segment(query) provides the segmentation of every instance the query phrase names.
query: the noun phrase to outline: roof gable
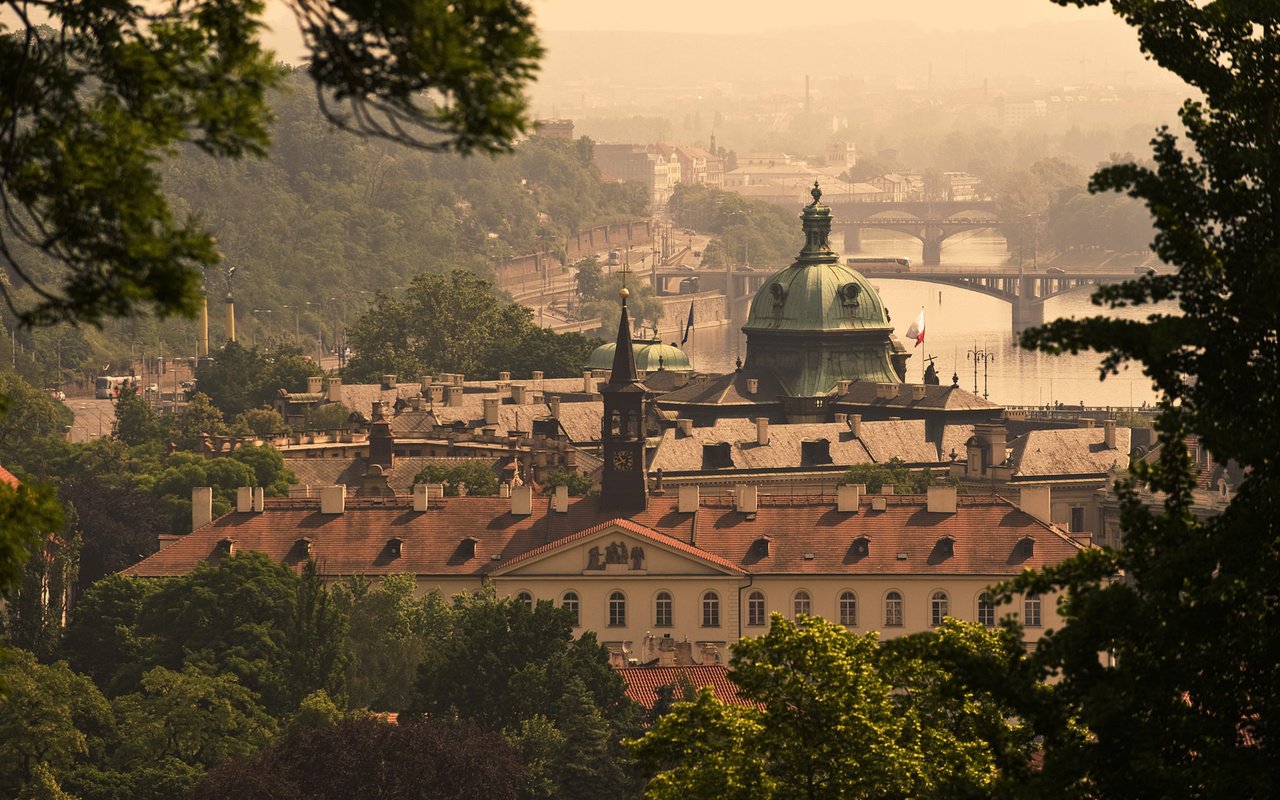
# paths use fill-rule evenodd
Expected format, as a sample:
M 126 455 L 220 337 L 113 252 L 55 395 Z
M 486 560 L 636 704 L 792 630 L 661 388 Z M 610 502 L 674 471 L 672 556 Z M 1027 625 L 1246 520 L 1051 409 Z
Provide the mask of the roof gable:
M 643 574 L 652 569 L 663 574 L 679 574 L 680 569 L 695 565 L 698 573 L 741 574 L 744 570 L 725 559 L 648 527 L 623 518 L 617 518 L 517 555 L 502 562 L 489 574 L 494 577 L 516 574 L 562 574 L 580 572 L 584 574 L 601 574 L 636 572 Z

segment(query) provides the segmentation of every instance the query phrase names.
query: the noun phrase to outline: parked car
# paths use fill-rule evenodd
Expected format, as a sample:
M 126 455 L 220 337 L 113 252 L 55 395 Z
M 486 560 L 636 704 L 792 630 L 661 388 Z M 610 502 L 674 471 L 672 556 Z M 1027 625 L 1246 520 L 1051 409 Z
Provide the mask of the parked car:
M 1066 271 L 1064 269 L 1057 267 L 1050 267 L 1045 270 L 1047 274 L 1065 274 Z

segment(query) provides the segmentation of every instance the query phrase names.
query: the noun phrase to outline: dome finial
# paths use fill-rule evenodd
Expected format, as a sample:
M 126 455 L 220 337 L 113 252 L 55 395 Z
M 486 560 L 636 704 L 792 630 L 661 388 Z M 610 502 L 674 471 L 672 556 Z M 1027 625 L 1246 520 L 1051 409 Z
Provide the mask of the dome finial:
M 813 205 L 817 205 L 819 203 L 822 193 L 817 180 L 815 179 L 813 187 L 810 193 L 813 198 Z
M 628 289 L 625 286 L 620 289 L 619 294 L 624 304 L 626 300 L 630 293 Z

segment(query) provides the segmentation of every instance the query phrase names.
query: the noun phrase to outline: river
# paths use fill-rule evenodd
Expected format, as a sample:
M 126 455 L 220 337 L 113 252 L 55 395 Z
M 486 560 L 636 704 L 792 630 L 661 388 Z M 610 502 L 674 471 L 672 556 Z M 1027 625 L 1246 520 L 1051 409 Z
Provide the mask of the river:
M 1012 332 L 1011 306 L 1000 300 L 963 289 L 899 280 L 877 280 L 876 285 L 891 314 L 897 336 L 906 343 L 905 332 L 923 305 L 926 316 L 926 337 L 908 364 L 908 382 L 920 382 L 927 356 L 936 356 L 936 367 L 945 384 L 955 372 L 963 388 L 975 389 L 973 349 L 991 354 L 986 361 L 977 365 L 976 391 L 1003 405 L 1042 405 L 1055 402 L 1096 406 L 1131 406 L 1154 402 L 1156 395 L 1149 381 L 1135 364 L 1100 382 L 1098 354 L 1051 356 L 1018 348 Z M 686 350 L 698 371 L 721 372 L 733 369 L 736 357 L 745 354 L 745 338 L 735 325 L 699 331 L 696 325 Z M 991 266 L 1007 263 L 1005 239 L 986 230 L 954 236 L 943 243 L 942 263 Z M 890 232 L 864 231 L 860 256 L 905 256 L 919 264 L 922 248 L 918 241 Z M 1089 302 L 1090 286 L 1046 301 L 1046 319 L 1095 315 L 1100 310 Z M 1149 308 L 1109 311 L 1116 317 L 1141 319 L 1151 312 Z

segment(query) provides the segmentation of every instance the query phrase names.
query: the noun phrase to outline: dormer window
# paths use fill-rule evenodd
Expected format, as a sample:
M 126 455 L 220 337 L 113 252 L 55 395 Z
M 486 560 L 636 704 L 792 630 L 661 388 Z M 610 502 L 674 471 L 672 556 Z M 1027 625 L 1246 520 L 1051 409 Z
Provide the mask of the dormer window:
M 1034 555 L 1035 549 L 1035 539 L 1031 536 L 1024 536 L 1017 541 L 1016 550 L 1017 554 L 1024 558 L 1028 558 Z
M 301 557 L 306 558 L 310 558 L 312 554 L 313 539 L 309 537 L 301 537 L 295 543 L 295 548 Z
M 217 554 L 223 557 L 232 557 L 235 553 L 235 540 L 231 538 L 222 538 L 217 545 Z
M 935 554 L 940 558 L 951 558 L 954 554 L 954 539 L 949 536 L 944 536 L 938 540 L 935 546 Z
M 400 558 L 403 553 L 403 540 L 398 537 L 393 537 L 388 541 L 387 548 L 388 554 L 391 558 L 396 559 Z
M 852 553 L 855 558 L 865 558 L 869 556 L 869 549 L 870 541 L 868 537 L 864 536 L 860 536 L 853 541 L 852 546 Z
M 459 553 L 463 559 L 475 558 L 476 554 L 477 540 L 473 537 L 469 536 L 461 541 L 459 548 Z
M 753 547 L 757 556 L 766 557 L 770 555 L 771 537 L 765 535 L 755 540 Z

